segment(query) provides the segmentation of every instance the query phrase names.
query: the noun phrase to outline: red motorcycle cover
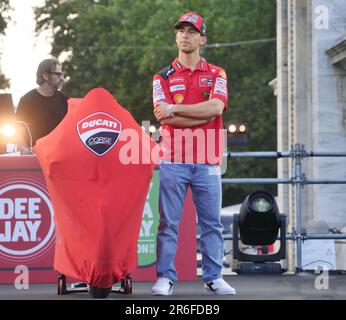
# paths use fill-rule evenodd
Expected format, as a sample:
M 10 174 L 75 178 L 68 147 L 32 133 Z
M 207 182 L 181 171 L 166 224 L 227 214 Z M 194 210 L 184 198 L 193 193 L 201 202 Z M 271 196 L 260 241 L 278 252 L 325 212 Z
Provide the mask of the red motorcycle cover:
M 154 167 L 150 152 L 156 145 L 135 121 L 129 112 L 119 105 L 112 95 L 103 88 L 92 89 L 81 101 L 75 100 L 62 121 L 50 134 L 38 140 L 34 149 L 44 173 L 55 214 L 56 239 L 54 265 L 54 269 L 66 275 L 102 288 L 109 288 L 137 267 L 137 245 L 141 224 L 143 211 Z

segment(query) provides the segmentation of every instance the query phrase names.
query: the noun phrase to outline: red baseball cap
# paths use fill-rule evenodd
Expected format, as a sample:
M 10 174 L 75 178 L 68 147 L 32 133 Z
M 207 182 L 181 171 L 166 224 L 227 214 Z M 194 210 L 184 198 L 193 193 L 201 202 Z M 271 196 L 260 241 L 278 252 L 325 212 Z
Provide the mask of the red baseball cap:
M 205 36 L 206 34 L 206 25 L 202 17 L 197 14 L 198 13 L 193 12 L 189 12 L 184 14 L 179 18 L 178 22 L 173 26 L 177 29 L 180 25 L 184 23 L 188 23 L 194 26 L 200 33 L 200 34 Z

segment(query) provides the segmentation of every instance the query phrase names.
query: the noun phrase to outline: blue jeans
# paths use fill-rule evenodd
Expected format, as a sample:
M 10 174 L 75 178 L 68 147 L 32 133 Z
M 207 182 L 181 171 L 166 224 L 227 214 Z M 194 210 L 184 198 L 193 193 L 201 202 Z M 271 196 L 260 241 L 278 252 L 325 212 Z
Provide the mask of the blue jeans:
M 222 197 L 221 190 L 221 178 L 220 167 L 211 165 L 201 164 L 179 164 L 166 162 L 162 162 L 160 166 L 160 191 L 159 200 L 160 222 L 158 230 L 157 243 L 157 259 L 156 268 L 158 277 L 164 277 L 173 281 L 177 281 L 177 274 L 174 264 L 174 259 L 176 254 L 178 233 L 178 227 L 180 222 L 184 201 L 188 187 L 191 187 L 193 199 L 197 212 L 198 222 L 201 229 L 201 241 L 202 261 L 203 281 L 210 281 L 221 277 L 221 272 L 223 264 L 223 256 L 224 244 L 222 235 L 223 227 L 220 220 L 220 213 Z

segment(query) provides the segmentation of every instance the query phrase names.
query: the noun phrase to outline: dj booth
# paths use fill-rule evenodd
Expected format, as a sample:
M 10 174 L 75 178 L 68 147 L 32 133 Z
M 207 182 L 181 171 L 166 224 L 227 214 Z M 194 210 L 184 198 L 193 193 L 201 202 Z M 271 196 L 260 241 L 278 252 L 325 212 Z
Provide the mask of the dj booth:
M 0 284 L 13 283 L 18 276 L 17 266 L 26 266 L 29 271 L 29 283 L 47 283 L 56 282 L 58 274 L 53 268 L 55 239 L 54 211 L 47 189 L 44 177 L 36 156 L 0 156 Z M 155 281 L 156 237 L 159 219 L 158 204 L 159 171 L 155 170 L 151 183 L 150 189 L 144 209 L 141 229 L 137 247 L 138 255 L 138 268 L 131 274 L 134 281 Z M 192 201 L 191 193 L 189 190 L 184 206 L 184 210 L 179 232 L 178 248 L 175 263 L 179 276 L 179 280 L 188 281 L 195 280 L 197 267 L 196 256 L 196 221 L 195 208 Z

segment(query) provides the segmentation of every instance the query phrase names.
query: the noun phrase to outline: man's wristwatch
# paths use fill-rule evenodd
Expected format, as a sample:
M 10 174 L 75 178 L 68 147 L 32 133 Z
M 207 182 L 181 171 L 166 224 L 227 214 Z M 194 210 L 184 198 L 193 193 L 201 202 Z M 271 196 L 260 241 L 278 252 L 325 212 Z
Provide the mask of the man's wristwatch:
M 169 113 L 170 118 L 173 118 L 175 116 L 173 108 L 174 108 L 174 105 L 170 104 L 169 106 L 168 104 L 167 110 Z

